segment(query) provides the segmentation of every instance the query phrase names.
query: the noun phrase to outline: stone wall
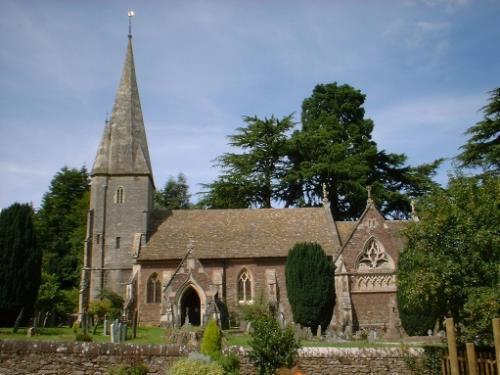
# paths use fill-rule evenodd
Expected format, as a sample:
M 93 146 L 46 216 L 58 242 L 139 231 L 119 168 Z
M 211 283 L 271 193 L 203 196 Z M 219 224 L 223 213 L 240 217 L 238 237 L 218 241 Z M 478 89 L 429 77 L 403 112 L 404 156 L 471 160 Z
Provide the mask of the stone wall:
M 102 375 L 107 374 L 109 369 L 114 366 L 124 364 L 144 363 L 149 369 L 151 374 L 165 374 L 165 370 L 175 361 L 187 354 L 182 347 L 175 345 L 144 345 L 70 342 L 66 343 L 0 340 L 0 374 L 18 375 L 27 374 L 47 375 L 51 374 L 66 375 Z
M 0 374 L 18 375 L 23 374 L 50 375 L 48 374 L 103 375 L 108 373 L 108 369 L 119 364 L 130 364 L 141 362 L 148 366 L 151 374 L 164 374 L 171 364 L 187 354 L 183 347 L 172 345 L 142 345 L 120 344 L 80 343 L 61 343 L 0 340 Z M 405 375 L 410 375 L 404 360 L 402 351 L 397 348 L 304 348 L 299 351 L 298 366 L 306 375 L 342 375 L 346 374 Z M 241 375 L 254 375 L 255 371 L 245 354 L 245 350 L 241 349 L 238 353 L 241 360 Z M 422 349 L 410 349 L 408 355 L 417 356 L 422 354 Z
M 362 374 L 385 375 L 410 375 L 412 374 L 407 367 L 401 350 L 397 348 L 382 348 L 378 349 L 370 348 L 301 348 L 299 352 L 297 363 L 298 367 L 304 374 L 311 375 L 343 375 Z M 240 375 L 255 375 L 255 370 L 242 350 L 240 353 L 241 362 L 240 369 Z M 407 354 L 411 356 L 419 356 L 424 352 L 420 349 L 410 349 Z

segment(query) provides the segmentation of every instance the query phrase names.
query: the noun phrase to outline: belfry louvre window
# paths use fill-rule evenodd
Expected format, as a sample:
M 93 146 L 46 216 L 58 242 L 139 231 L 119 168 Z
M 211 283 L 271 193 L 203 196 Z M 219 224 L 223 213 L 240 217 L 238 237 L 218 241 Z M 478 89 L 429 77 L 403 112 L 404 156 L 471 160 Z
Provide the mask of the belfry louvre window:
M 115 203 L 120 204 L 124 203 L 124 188 L 120 186 L 120 187 L 117 188 L 115 195 Z
M 250 273 L 244 268 L 240 273 L 238 277 L 238 301 L 241 303 L 248 303 L 252 301 L 252 279 Z
M 158 274 L 154 273 L 149 277 L 147 284 L 147 303 L 161 303 L 161 283 L 159 279 Z

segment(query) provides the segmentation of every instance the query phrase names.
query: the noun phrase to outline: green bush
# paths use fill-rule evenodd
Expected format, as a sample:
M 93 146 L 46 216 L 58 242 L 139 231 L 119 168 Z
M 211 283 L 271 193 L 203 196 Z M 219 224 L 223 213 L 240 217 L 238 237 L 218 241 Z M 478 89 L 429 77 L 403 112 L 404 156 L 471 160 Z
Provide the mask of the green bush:
M 222 334 L 215 320 L 210 320 L 205 328 L 201 344 L 201 353 L 209 356 L 215 360 L 219 358 L 222 347 Z
M 167 373 L 167 375 L 224 375 L 222 367 L 217 362 L 206 363 L 191 359 L 182 359 L 175 362 Z
M 415 357 L 410 355 L 408 346 L 403 346 L 403 359 L 411 373 L 417 375 L 440 375 L 442 371 L 441 364 L 441 359 L 445 350 L 443 347 L 435 346 L 425 346 L 423 355 L 419 357 Z
M 147 375 L 149 371 L 148 367 L 145 365 L 141 363 L 133 365 L 130 366 L 122 365 L 112 367 L 109 371 L 109 375 Z
M 224 375 L 239 375 L 239 367 L 240 363 L 239 359 L 237 355 L 233 353 L 229 353 L 225 355 L 223 355 L 219 358 L 218 363 L 222 366 Z
M 286 282 L 287 292 L 295 322 L 311 328 L 312 332 L 316 332 L 319 324 L 324 331 L 330 322 L 333 314 L 333 309 L 335 302 L 334 275 L 334 266 L 332 262 L 326 255 L 324 251 L 320 245 L 316 243 L 297 243 L 290 251 L 287 258 L 285 268 Z
M 259 375 L 272 375 L 279 367 L 292 367 L 297 351 L 300 346 L 299 342 L 295 338 L 292 330 L 289 326 L 284 330 L 281 329 L 278 323 L 273 317 L 266 316 L 260 318 L 253 322 L 253 330 L 249 344 L 252 349 L 249 354 L 249 358 L 254 364 L 257 369 Z
M 92 342 L 93 340 L 93 339 L 92 335 L 84 333 L 85 332 L 78 332 L 75 336 L 75 341 L 82 342 Z

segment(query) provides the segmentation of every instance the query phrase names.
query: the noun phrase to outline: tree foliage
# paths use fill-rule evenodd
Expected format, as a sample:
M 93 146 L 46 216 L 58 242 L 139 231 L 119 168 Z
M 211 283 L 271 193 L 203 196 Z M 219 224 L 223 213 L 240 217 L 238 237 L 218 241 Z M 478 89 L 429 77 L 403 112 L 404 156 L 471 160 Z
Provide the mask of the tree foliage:
M 295 338 L 292 330 L 289 326 L 283 331 L 274 317 L 268 315 L 259 318 L 252 323 L 253 330 L 251 333 L 251 339 L 249 343 L 251 350 L 248 356 L 255 366 L 259 375 L 273 375 L 277 369 L 284 366 L 289 367 L 293 365 L 295 357 L 300 346 L 299 342 Z
M 415 167 L 406 166 L 407 157 L 403 154 L 388 153 L 384 150 L 378 150 L 376 142 L 372 139 L 373 121 L 365 117 L 364 103 L 365 95 L 348 85 L 318 84 L 314 89 L 312 95 L 304 100 L 302 106 L 302 129 L 293 133 L 289 154 L 291 166 L 286 176 L 287 186 L 283 193 L 283 199 L 289 205 L 319 205 L 322 198 L 323 184 L 326 188 L 333 217 L 337 220 L 354 219 L 360 216 L 366 205 L 366 186 L 371 185 L 373 198 L 384 215 L 400 218 L 407 216 L 410 206 L 410 197 L 419 196 L 429 191 L 435 185 L 431 179 L 440 161 Z
M 298 243 L 290 251 L 286 261 L 285 270 L 287 293 L 292 310 L 294 321 L 304 326 L 311 327 L 314 333 L 319 325 L 325 330 L 329 324 L 332 317 L 335 300 L 334 277 L 334 266 L 331 260 L 327 258 L 325 253 L 319 244 L 315 243 Z
M 239 208 L 252 206 L 257 207 L 270 208 L 272 203 L 273 199 L 279 199 L 280 182 L 286 167 L 287 141 L 287 132 L 292 129 L 294 125 L 291 114 L 280 119 L 274 117 L 261 119 L 255 116 L 245 116 L 244 120 L 247 126 L 236 129 L 238 133 L 228 136 L 231 146 L 241 149 L 243 153 L 226 153 L 217 159 L 217 164 L 222 170 L 222 175 L 213 183 L 204 185 L 207 191 L 203 200 L 204 204 L 211 208 Z
M 155 195 L 155 202 L 158 206 L 162 208 L 173 209 L 186 209 L 190 207 L 189 198 L 190 200 L 189 188 L 186 177 L 183 173 L 179 173 L 176 180 L 174 177 L 170 176 L 163 189 L 156 192 Z
M 445 316 L 453 316 L 457 323 L 465 324 L 467 336 L 479 336 L 487 339 L 492 332 L 485 322 L 495 315 L 499 317 L 500 261 L 500 177 L 493 175 L 466 177 L 457 175 L 450 177 L 448 189 L 437 189 L 431 194 L 421 199 L 418 206 L 419 222 L 410 225 L 405 231 L 408 241 L 406 248 L 400 255 L 398 270 L 398 301 L 401 318 L 406 331 L 411 334 L 422 334 Z
M 36 216 L 37 227 L 43 249 L 43 271 L 57 276 L 61 289 L 69 289 L 78 287 L 80 279 L 80 271 L 86 228 L 87 215 L 89 204 L 89 176 L 84 166 L 80 170 L 63 167 L 53 178 L 48 191 L 43 197 L 41 207 Z
M 24 316 L 29 316 L 35 302 L 41 278 L 41 263 L 42 255 L 39 247 L 34 224 L 34 213 L 32 207 L 28 204 L 15 203 L 0 212 L 0 325 L 12 325 L 20 312 L 23 308 Z
M 207 208 L 226 208 L 271 207 L 273 202 L 282 202 L 286 206 L 321 206 L 323 189 L 325 184 L 333 217 L 337 220 L 358 218 L 365 207 L 367 198 L 366 187 L 371 184 L 373 198 L 385 216 L 404 218 L 408 216 L 410 209 L 410 199 L 427 193 L 436 185 L 431 179 L 442 160 L 414 167 L 407 165 L 407 157 L 403 154 L 395 154 L 379 149 L 372 138 L 373 122 L 365 117 L 364 103 L 365 95 L 351 86 L 332 83 L 316 85 L 311 96 L 304 100 L 302 107 L 302 129 L 290 133 L 294 126 L 291 115 L 278 119 L 273 116 L 262 120 L 256 117 L 245 117 L 246 127 L 238 128 L 238 134 L 229 136 L 230 145 L 240 149 L 242 153 L 226 153 L 217 159 L 222 172 L 214 182 L 204 185 L 207 190 L 202 201 Z
M 470 137 L 465 145 L 461 146 L 462 153 L 457 157 L 463 167 L 480 167 L 486 170 L 500 170 L 500 86 L 489 92 L 490 96 L 489 103 L 482 108 L 484 115 L 483 119 L 467 130 L 466 134 Z

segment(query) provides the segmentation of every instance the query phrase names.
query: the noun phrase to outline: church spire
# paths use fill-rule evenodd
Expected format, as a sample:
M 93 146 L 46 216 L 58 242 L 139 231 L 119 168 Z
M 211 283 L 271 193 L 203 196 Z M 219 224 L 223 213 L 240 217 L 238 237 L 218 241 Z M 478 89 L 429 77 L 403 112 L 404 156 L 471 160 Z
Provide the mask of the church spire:
M 135 72 L 131 35 L 129 34 L 127 50 L 122 74 L 111 116 L 105 127 L 103 135 L 92 170 L 92 175 L 148 175 L 153 179 L 151 165 L 137 84 Z

